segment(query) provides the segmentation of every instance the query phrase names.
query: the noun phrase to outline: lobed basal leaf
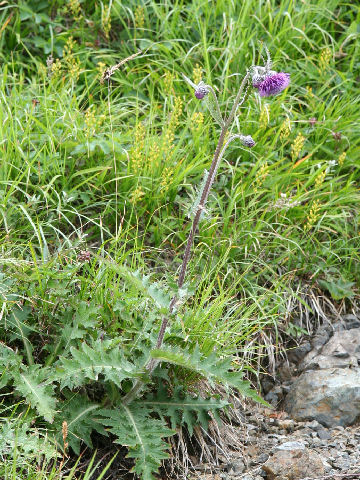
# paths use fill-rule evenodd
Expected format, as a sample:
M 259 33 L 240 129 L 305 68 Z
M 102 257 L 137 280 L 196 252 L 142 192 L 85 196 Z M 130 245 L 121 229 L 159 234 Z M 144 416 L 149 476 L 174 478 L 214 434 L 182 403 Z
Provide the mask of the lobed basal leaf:
M 138 402 L 129 406 L 121 405 L 117 408 L 112 410 L 104 409 L 99 411 L 100 418 L 99 420 L 104 426 L 109 427 L 110 432 L 117 437 L 116 442 L 129 448 L 128 457 L 135 459 L 135 465 L 132 471 L 137 474 L 144 480 L 155 480 L 155 474 L 164 459 L 168 458 L 167 445 L 163 438 L 174 434 L 174 432 L 168 428 L 163 420 L 152 418 L 151 413 L 151 409 L 147 409 L 142 402 Z
M 125 379 L 137 377 L 139 374 L 136 370 L 134 365 L 125 359 L 119 348 L 114 348 L 108 351 L 104 347 L 101 341 L 97 341 L 94 349 L 83 342 L 81 349 L 70 348 L 72 358 L 60 358 L 57 367 L 57 378 L 60 382 L 62 388 L 67 387 L 71 389 L 86 384 L 88 380 L 97 381 L 100 374 L 107 380 L 114 382 L 121 389 L 121 382 Z

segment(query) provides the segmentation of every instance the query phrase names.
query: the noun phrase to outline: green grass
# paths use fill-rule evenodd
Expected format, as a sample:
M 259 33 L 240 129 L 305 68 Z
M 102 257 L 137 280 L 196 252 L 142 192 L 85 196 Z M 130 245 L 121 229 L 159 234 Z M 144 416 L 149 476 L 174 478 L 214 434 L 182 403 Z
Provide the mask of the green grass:
M 191 348 L 197 343 L 204 354 L 217 351 L 237 358 L 243 370 L 257 371 L 260 357 L 267 354 L 263 343 L 271 341 L 273 350 L 278 336 L 297 321 L 296 305 L 306 307 L 308 289 L 326 293 L 336 305 L 357 298 L 359 285 L 359 156 L 360 152 L 359 101 L 359 57 L 360 11 L 353 3 L 336 0 L 304 2 L 290 1 L 247 2 L 207 1 L 111 2 L 111 27 L 109 40 L 103 32 L 106 18 L 102 4 L 88 0 L 81 4 L 81 17 L 77 21 L 64 2 L 22 2 L 1 6 L 0 153 L 1 341 L 24 352 L 27 362 L 50 364 L 67 351 L 60 335 L 68 319 L 84 301 L 97 309 L 96 334 L 127 347 L 154 335 L 161 321 L 161 314 L 144 315 L 144 304 L 129 293 L 118 267 L 142 271 L 171 293 L 191 224 L 188 215 L 205 169 L 209 167 L 219 132 L 202 103 L 196 100 L 181 76 L 181 71 L 191 78 L 198 63 L 204 80 L 216 88 L 222 108 L 229 110 L 246 67 L 258 62 L 259 41 L 265 41 L 273 57 L 275 69 L 291 73 L 291 86 L 277 98 L 261 99 L 252 92 L 240 110 L 233 131 L 252 135 L 257 144 L 250 152 L 233 142 L 226 153 L 208 203 L 208 214 L 196 238 L 187 281 L 194 292 L 181 307 L 166 341 Z M 99 61 L 111 66 L 141 49 L 142 53 L 116 70 L 109 84 L 100 82 Z M 48 76 L 46 58 L 51 53 L 62 62 L 62 72 Z M 11 325 L 11 313 L 17 305 L 29 312 L 21 327 Z M 305 138 L 300 150 L 294 154 L 294 141 L 300 134 Z M 90 262 L 83 263 L 78 255 L 83 249 L 91 252 Z M 74 42 L 71 54 L 62 56 L 71 36 Z M 290 120 L 291 131 L 285 136 L 281 127 Z M 203 119 L 197 126 L 192 114 L 202 112 Z M 20 478 L 44 478 L 34 473 Z

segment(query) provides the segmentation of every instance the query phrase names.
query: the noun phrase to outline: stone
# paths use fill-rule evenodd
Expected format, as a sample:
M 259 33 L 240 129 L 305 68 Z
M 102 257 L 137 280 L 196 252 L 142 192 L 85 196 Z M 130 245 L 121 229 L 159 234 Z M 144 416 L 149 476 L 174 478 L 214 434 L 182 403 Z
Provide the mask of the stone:
M 308 341 L 293 349 L 288 350 L 287 354 L 289 361 L 290 361 L 297 364 L 304 358 L 306 354 L 310 352 L 311 348 L 311 344 Z
M 226 467 L 227 472 L 231 475 L 238 474 L 240 474 L 244 472 L 246 468 L 245 463 L 241 460 L 237 460 L 228 464 Z
M 286 450 L 277 451 L 261 468 L 267 473 L 267 480 L 301 480 L 305 478 L 319 477 L 324 474 L 324 467 L 321 458 L 317 453 L 305 448 L 304 449 Z
M 316 431 L 319 427 L 320 425 L 318 421 L 314 420 L 310 422 L 306 422 L 305 425 L 305 427 L 307 427 L 311 429 Z
M 278 423 L 279 427 L 285 430 L 292 431 L 294 428 L 295 424 L 294 420 L 290 419 L 286 419 L 282 420 L 279 420 Z
M 360 327 L 360 318 L 352 314 L 345 314 L 342 318 L 343 321 L 345 321 L 347 329 L 358 328 Z
M 286 362 L 281 365 L 277 370 L 277 377 L 281 383 L 291 380 L 293 376 L 295 369 L 295 365 L 292 363 L 288 363 Z
M 331 434 L 324 428 L 322 428 L 317 430 L 317 434 L 320 440 L 327 440 L 331 439 Z
M 273 387 L 265 396 L 264 399 L 272 405 L 275 406 L 281 401 L 283 395 L 283 391 L 282 387 L 278 385 L 278 386 Z
M 268 454 L 264 453 L 260 454 L 255 460 L 256 464 L 260 464 L 264 463 L 268 460 L 269 456 Z
M 311 347 L 316 350 L 321 348 L 328 340 L 330 338 L 330 334 L 332 329 L 330 325 L 321 325 L 317 330 L 311 340 Z
M 290 442 L 286 442 L 275 447 L 275 450 L 278 451 L 284 450 L 288 451 L 297 450 L 305 450 L 305 444 L 301 442 L 297 441 L 288 441 Z
M 360 359 L 360 351 L 358 351 L 360 344 L 360 328 L 356 328 L 345 331 L 339 331 L 335 332 L 331 339 L 320 348 L 310 351 L 305 357 L 299 367 L 300 371 L 315 369 L 340 368 L 356 368 Z
M 275 386 L 275 382 L 273 378 L 267 375 L 261 379 L 261 383 L 262 391 L 263 395 L 265 395 Z
M 297 421 L 312 420 L 316 420 L 326 427 L 345 426 L 352 425 L 360 416 L 360 368 L 339 368 L 335 369 L 311 370 L 302 373 L 299 378 L 295 381 L 291 390 L 285 398 L 284 409 L 289 413 L 291 417 Z

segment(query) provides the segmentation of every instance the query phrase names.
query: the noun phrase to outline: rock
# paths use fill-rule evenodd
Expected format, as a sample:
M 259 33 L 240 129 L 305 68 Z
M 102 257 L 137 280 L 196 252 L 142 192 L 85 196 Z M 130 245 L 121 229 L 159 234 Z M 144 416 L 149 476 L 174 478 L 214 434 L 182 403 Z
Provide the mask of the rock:
M 356 328 L 345 331 L 339 331 L 335 332 L 331 339 L 319 349 L 313 350 L 307 354 L 299 367 L 300 372 L 301 371 L 312 369 L 341 368 L 357 367 L 360 359 L 360 328 Z
M 325 428 L 321 428 L 317 430 L 317 434 L 320 440 L 327 440 L 331 439 L 331 435 Z
M 240 474 L 244 472 L 246 468 L 245 463 L 241 460 L 237 460 L 228 464 L 226 467 L 227 472 L 231 475 L 238 474 Z
M 324 467 L 320 456 L 316 453 L 305 448 L 304 449 L 286 450 L 277 451 L 261 468 L 267 473 L 267 480 L 301 480 L 305 478 L 319 477 L 324 474 Z
M 286 442 L 280 445 L 275 447 L 275 450 L 278 451 L 282 451 L 284 450 L 288 451 L 297 450 L 305 450 L 305 444 L 301 442 L 295 441 L 288 441 L 290 442 Z
M 326 427 L 333 427 L 337 425 L 346 426 L 353 424 L 360 416 L 360 368 L 352 369 L 348 368 L 344 369 L 327 369 L 315 371 L 307 371 L 301 374 L 299 378 L 295 381 L 291 390 L 285 400 L 284 408 L 296 421 L 312 420 L 316 420 Z
M 294 428 L 295 424 L 294 420 L 290 419 L 283 419 L 285 420 L 280 420 L 279 419 L 278 424 L 280 428 L 288 431 L 292 431 Z
M 275 386 L 265 395 L 264 399 L 271 404 L 275 406 L 279 405 L 278 404 L 281 400 L 283 396 L 283 390 L 281 386 Z
M 360 318 L 352 314 L 347 314 L 343 316 L 342 319 L 345 322 L 347 330 L 348 329 L 359 328 L 360 326 Z
M 277 369 L 277 377 L 281 383 L 291 380 L 293 376 L 294 372 L 296 368 L 294 364 L 285 362 Z
M 266 375 L 261 379 L 261 383 L 262 391 L 263 395 L 265 395 L 274 387 L 275 383 L 274 379 L 268 375 Z
M 291 349 L 287 352 L 288 360 L 296 364 L 300 363 L 303 359 L 307 353 L 309 353 L 311 349 L 311 345 L 308 341 L 293 349 Z
M 328 340 L 330 338 L 330 334 L 332 329 L 330 325 L 321 325 L 317 330 L 311 340 L 311 347 L 316 350 L 321 348 Z
M 315 420 L 314 420 L 310 422 L 306 422 L 305 425 L 305 427 L 307 427 L 311 429 L 316 431 L 320 426 L 319 422 Z
M 255 460 L 256 465 L 257 464 L 261 464 L 266 462 L 268 460 L 269 456 L 268 454 L 264 453 L 260 454 Z

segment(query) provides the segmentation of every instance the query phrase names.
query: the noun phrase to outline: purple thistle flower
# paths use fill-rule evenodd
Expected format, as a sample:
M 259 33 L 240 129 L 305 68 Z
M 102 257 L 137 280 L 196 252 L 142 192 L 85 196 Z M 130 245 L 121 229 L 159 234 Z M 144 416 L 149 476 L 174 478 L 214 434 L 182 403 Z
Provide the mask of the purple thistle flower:
M 288 86 L 290 82 L 290 75 L 287 73 L 282 72 L 278 73 L 275 73 L 268 76 L 259 84 L 256 83 L 254 86 L 258 89 L 261 97 L 266 97 L 278 94 Z
M 196 98 L 201 100 L 202 99 L 208 94 L 208 90 L 205 86 L 201 85 L 198 85 L 196 88 L 194 93 Z

